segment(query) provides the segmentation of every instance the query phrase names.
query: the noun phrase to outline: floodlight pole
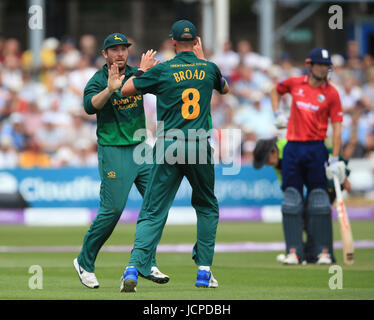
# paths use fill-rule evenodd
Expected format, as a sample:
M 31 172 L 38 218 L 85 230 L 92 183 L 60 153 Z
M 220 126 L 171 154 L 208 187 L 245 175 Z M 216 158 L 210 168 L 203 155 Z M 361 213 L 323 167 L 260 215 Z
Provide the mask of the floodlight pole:
M 211 0 L 202 0 L 202 39 L 204 48 L 210 51 L 211 52 L 213 52 L 214 48 L 214 8 L 213 1 Z
M 40 52 L 41 54 L 42 45 L 45 35 L 45 0 L 28 0 L 27 12 L 28 14 L 28 22 L 27 26 L 28 30 L 28 48 L 31 50 L 33 59 L 32 60 L 32 67 L 36 68 L 40 67 L 41 63 L 41 59 Z
M 214 3 L 215 4 L 214 8 L 215 34 L 215 38 L 214 51 L 222 52 L 224 44 L 229 38 L 230 12 L 229 0 L 215 0 Z
M 274 26 L 274 4 L 275 6 L 274 0 L 262 0 L 258 1 L 259 9 L 259 15 L 260 45 L 260 51 L 261 55 L 265 56 L 273 60 L 274 52 L 273 48 Z

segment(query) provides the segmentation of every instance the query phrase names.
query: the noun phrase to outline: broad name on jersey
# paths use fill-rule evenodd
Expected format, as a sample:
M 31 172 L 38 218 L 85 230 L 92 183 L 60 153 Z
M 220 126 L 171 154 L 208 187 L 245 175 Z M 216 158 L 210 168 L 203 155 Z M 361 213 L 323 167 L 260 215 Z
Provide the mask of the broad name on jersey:
M 193 79 L 202 80 L 205 78 L 205 71 L 196 69 L 194 71 L 189 69 L 186 70 L 173 73 L 174 78 L 177 83 L 178 83 L 181 81 L 189 80 Z

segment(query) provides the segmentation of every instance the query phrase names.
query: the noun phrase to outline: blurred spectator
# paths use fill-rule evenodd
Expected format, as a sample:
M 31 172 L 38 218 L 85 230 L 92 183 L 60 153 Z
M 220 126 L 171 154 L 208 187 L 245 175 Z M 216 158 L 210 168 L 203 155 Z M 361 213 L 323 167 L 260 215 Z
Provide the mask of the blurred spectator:
M 240 155 L 239 151 L 241 146 L 241 141 L 235 140 L 234 142 L 232 138 L 234 130 L 239 130 L 241 129 L 233 120 L 235 114 L 233 108 L 226 108 L 225 111 L 226 116 L 225 119 L 226 120 L 222 127 L 218 129 L 218 137 L 216 137 L 219 148 L 216 147 L 216 149 L 219 153 L 218 158 L 221 162 L 228 164 L 228 163 L 232 162 L 232 158 L 234 154 Z
M 46 119 L 51 119 L 49 120 L 53 122 L 53 124 L 60 128 L 68 128 L 72 123 L 72 117 L 70 113 L 66 112 L 66 110 L 61 110 L 62 108 L 61 109 L 62 102 L 60 97 L 56 96 L 55 97 L 54 101 L 53 99 L 49 109 L 43 113 L 43 118 Z
M 366 143 L 367 149 L 373 156 L 374 152 L 374 125 L 372 125 L 368 131 L 366 139 Z
M 240 66 L 240 72 L 241 76 L 239 80 L 232 86 L 232 90 L 234 94 L 238 97 L 240 104 L 252 105 L 252 97 L 256 92 L 261 90 L 261 84 L 255 80 L 255 73 L 252 68 L 244 66 Z
M 344 67 L 344 57 L 338 54 L 333 54 L 331 57 L 332 64 L 333 64 L 332 68 L 332 72 L 329 73 L 329 81 L 336 87 L 343 87 Z
M 19 156 L 19 166 L 24 169 L 41 168 L 49 168 L 51 165 L 51 160 L 48 154 L 42 151 L 41 145 L 34 139 L 30 137 L 27 142 L 25 151 L 21 152 Z
M 74 167 L 78 166 L 79 162 L 79 160 L 77 156 L 71 148 L 67 146 L 63 146 L 57 149 L 57 150 L 52 157 L 51 163 L 52 167 L 56 168 L 67 167 Z
M 247 40 L 240 40 L 237 44 L 237 52 L 239 56 L 241 65 L 242 64 L 245 64 L 246 59 L 252 55 L 252 54 L 256 54 L 252 52 L 252 48 L 250 42 Z
M 18 163 L 18 154 L 16 150 L 13 145 L 12 138 L 9 136 L 5 135 L 1 137 L 0 142 L 0 169 L 11 169 L 17 167 Z
M 2 36 L 0 34 L 0 68 L 3 63 L 4 61 L 4 48 L 6 39 Z
M 374 67 L 374 61 L 373 57 L 369 54 L 365 54 L 362 60 L 362 71 L 363 69 L 365 73 L 366 70 L 368 70 L 373 67 Z M 365 74 L 363 82 L 367 82 L 368 81 L 367 74 Z
M 351 40 L 347 42 L 347 49 L 345 57 L 346 61 L 346 67 L 350 69 L 354 76 L 360 81 L 364 81 L 364 71 L 363 73 L 361 62 L 362 64 L 362 56 L 360 55 L 360 51 L 359 47 L 358 42 L 354 40 Z
M 287 78 L 299 76 L 301 75 L 300 69 L 295 67 L 292 62 L 290 57 L 289 54 L 284 52 L 281 57 L 279 64 L 280 67 L 282 71 L 281 74 L 280 79 L 283 80 L 287 79 Z
M 346 72 L 343 77 L 343 87 L 338 88 L 341 100 L 343 111 L 345 113 L 349 113 L 353 111 L 353 109 L 358 101 L 362 98 L 362 89 L 358 86 L 357 85 L 357 80 L 353 75 L 351 72 Z
M 1 69 L 0 71 L 0 122 L 5 116 L 6 112 L 5 108 L 6 109 L 9 99 L 9 91 L 3 86 L 2 75 Z
M 252 51 L 252 47 L 249 41 L 245 40 L 240 40 L 237 45 L 237 50 L 240 57 L 240 63 L 246 66 L 252 68 L 254 68 L 258 67 L 258 64 L 261 58 L 262 57 L 258 54 Z
M 128 38 L 128 42 L 132 44 L 130 45 L 132 46 L 128 47 L 128 59 L 127 64 L 130 65 L 134 65 L 139 66 L 141 57 L 141 53 L 140 53 L 136 43 L 134 39 L 132 38 Z M 103 65 L 105 62 L 104 60 Z
M 28 111 L 23 114 L 24 123 L 24 127 L 25 131 L 28 136 L 35 136 L 36 134 L 40 129 L 43 123 L 42 118 L 42 113 L 39 108 L 36 102 L 31 102 L 29 105 Z
M 261 91 L 254 91 L 251 97 L 251 105 L 243 105 L 236 113 L 234 118 L 234 122 L 244 128 L 249 127 L 252 132 L 259 138 L 268 138 L 273 137 L 276 133 L 276 129 L 273 123 L 274 121 L 274 117 L 271 103 L 269 97 L 265 97 Z
M 83 113 L 83 109 L 72 112 L 72 120 L 70 125 L 65 127 L 64 132 L 65 139 L 64 139 L 67 144 L 72 146 L 76 143 L 77 139 L 81 140 L 86 141 L 90 144 L 96 143 L 96 131 L 94 127 L 85 120 L 82 114 Z
M 41 52 L 42 66 L 38 71 L 30 69 L 32 60 L 31 51 L 21 51 L 20 42 L 16 39 L 5 39 L 0 37 L 0 162 L 14 167 L 19 156 L 19 166 L 28 167 L 97 166 L 96 137 L 96 116 L 85 114 L 82 103 L 82 92 L 88 80 L 104 63 L 95 37 L 90 34 L 80 36 L 78 49 L 73 39 L 69 37 L 63 39 L 49 38 L 44 41 Z M 223 96 L 213 93 L 211 104 L 212 124 L 215 129 L 211 141 L 219 143 L 218 153 L 221 160 L 226 160 L 232 153 L 233 146 L 229 145 L 226 129 L 239 129 L 242 134 L 242 143 L 233 147 L 242 150 L 242 162 L 251 163 L 253 156 L 253 149 L 256 139 L 277 135 L 283 135 L 283 131 L 276 131 L 273 125 L 274 120 L 268 93 L 276 82 L 303 73 L 304 61 L 299 61 L 300 68 L 284 53 L 277 64 L 253 51 L 250 41 L 243 39 L 237 43 L 237 51 L 233 50 L 231 42 L 225 43 L 223 52 L 210 57 L 211 53 L 206 52 L 206 56 L 220 67 L 222 73 L 230 82 L 230 94 Z M 370 152 L 374 152 L 374 64 L 373 57 L 369 55 L 361 56 L 357 42 L 349 41 L 344 57 L 335 53 L 332 55 L 333 69 L 329 76 L 330 80 L 339 90 L 345 114 L 342 133 L 344 155 L 348 157 L 367 157 Z M 147 128 L 151 133 L 146 142 L 154 144 L 156 121 L 155 97 L 151 95 L 144 95 L 144 104 Z M 174 57 L 175 51 L 169 38 L 163 41 L 157 53 L 157 58 L 164 61 Z M 129 48 L 129 64 L 137 65 L 141 55 L 134 39 L 128 38 L 133 45 Z M 283 95 L 280 107 L 287 114 L 291 104 L 290 95 Z
M 42 49 L 40 53 L 41 68 L 48 69 L 52 68 L 56 65 L 57 61 L 57 50 L 59 46 L 59 41 L 55 38 L 50 37 L 44 40 L 42 45 Z M 26 50 L 22 56 L 22 65 L 24 69 L 28 70 L 32 69 L 33 59 L 34 59 L 33 54 L 31 50 Z
M 68 79 L 69 87 L 73 94 L 74 94 L 80 98 L 84 97 L 83 96 L 83 92 L 86 85 L 89 80 L 95 73 L 97 69 L 91 66 L 90 56 L 86 55 L 82 55 L 78 64 L 77 69 L 73 71 L 68 75 Z
M 374 67 L 372 67 L 368 69 L 367 73 L 368 83 L 364 84 L 363 87 L 363 100 L 366 107 L 370 110 L 374 112 Z
M 211 103 L 211 111 L 213 128 L 221 128 L 226 122 L 226 110 L 229 109 L 235 108 L 238 103 L 237 99 L 235 98 L 231 95 L 221 95 L 215 92 L 213 92 Z
M 83 108 L 82 96 L 75 94 L 70 90 L 69 85 L 69 74 L 62 64 L 57 64 L 54 72 L 49 74 L 49 78 L 48 82 L 49 92 L 45 95 L 42 98 L 38 103 L 42 110 L 46 111 L 51 109 L 55 109 L 52 111 L 58 111 L 66 113 Z M 57 107 L 55 106 L 57 103 Z
M 77 156 L 76 166 L 91 167 L 97 167 L 98 163 L 96 144 L 92 143 L 92 141 L 83 138 L 79 138 L 74 145 L 74 150 Z
M 240 62 L 240 55 L 232 50 L 232 45 L 231 41 L 226 41 L 224 44 L 223 51 L 212 56 L 211 59 L 220 69 L 223 76 L 227 78 L 228 81 L 230 81 L 230 78 L 233 71 L 239 64 Z
M 256 145 L 256 142 L 258 138 L 254 133 L 249 126 L 248 126 L 244 132 L 243 142 L 242 147 L 242 158 L 241 160 L 243 164 L 249 164 L 253 162 L 253 152 Z
M 260 55 L 252 50 L 252 47 L 250 42 L 246 40 L 240 40 L 237 45 L 237 51 L 239 55 L 240 60 L 240 64 L 253 69 L 259 69 L 264 70 L 268 69 L 271 65 L 271 60 L 268 58 Z
M 19 151 L 23 151 L 25 147 L 26 141 L 26 135 L 23 124 L 24 120 L 23 115 L 19 113 L 16 112 L 11 114 L 8 120 L 1 129 L 2 129 L 0 133 L 0 140 L 3 136 L 7 136 L 10 137 L 12 141 L 12 145 Z
M 56 125 L 56 122 L 52 115 L 53 114 L 44 114 L 42 118 L 43 122 L 43 126 L 37 132 L 35 137 L 37 143 L 41 146 L 42 150 L 46 152 L 47 154 L 51 155 L 57 151 L 59 147 L 63 145 L 65 141 L 64 131 Z
M 355 112 L 352 116 L 352 122 L 350 128 L 349 127 L 350 133 L 349 140 L 345 142 L 344 141 L 344 136 L 343 139 L 343 157 L 347 159 L 356 158 L 362 158 L 364 157 L 366 153 L 366 149 L 364 144 L 366 143 L 366 137 L 360 139 L 359 134 L 359 125 L 358 125 L 360 114 L 359 112 Z
M 160 62 L 163 62 L 172 59 L 175 55 L 175 50 L 172 44 L 172 42 L 170 38 L 166 38 L 168 39 L 164 39 L 156 55 L 156 59 L 160 60 Z
M 56 38 L 51 37 L 44 40 L 41 54 L 41 58 L 42 66 L 47 69 L 52 68 L 56 65 L 57 61 L 57 51 L 59 47 L 60 43 Z
M 26 101 L 20 97 L 19 93 L 21 89 L 21 87 L 16 86 L 12 86 L 9 90 L 9 98 L 8 102 L 9 104 L 10 112 L 15 113 L 13 112 L 24 113 L 28 111 L 29 104 Z
M 80 53 L 76 47 L 75 42 L 72 38 L 68 37 L 66 37 L 63 41 L 61 45 L 59 57 L 58 57 L 61 62 L 63 66 L 69 70 L 76 68 L 79 62 L 80 58 Z
M 344 149 L 349 144 L 347 154 L 352 153 L 355 157 L 359 157 L 358 154 L 364 156 L 366 152 L 366 144 L 367 136 L 369 132 L 370 128 L 370 117 L 368 117 L 368 113 L 366 112 L 365 107 L 361 101 L 358 101 L 354 108 L 350 111 L 349 118 L 345 118 L 343 121 L 342 136 L 342 141 Z M 349 117 L 346 114 L 345 117 Z
M 19 64 L 21 62 L 20 60 L 22 55 L 20 41 L 14 38 L 10 38 L 5 41 L 3 49 L 3 56 L 5 57 L 12 56 L 17 58 Z
M 22 72 L 20 68 L 20 65 L 19 60 L 16 56 L 12 55 L 6 55 L 4 59 L 4 67 L 2 71 L 2 80 L 4 87 L 8 88 L 21 88 L 23 84 L 22 76 Z
M 31 72 L 29 71 L 23 71 L 22 75 L 23 77 L 23 84 L 22 88 L 23 89 L 18 92 L 20 99 L 24 100 L 25 101 L 29 104 L 34 102 L 40 100 L 40 98 L 46 94 L 46 87 L 39 81 L 31 77 Z
M 99 56 L 99 55 L 97 47 L 97 42 L 95 37 L 91 34 L 84 34 L 86 35 L 82 35 L 79 42 L 80 50 L 83 56 L 85 56 L 89 58 L 89 65 L 95 65 Z

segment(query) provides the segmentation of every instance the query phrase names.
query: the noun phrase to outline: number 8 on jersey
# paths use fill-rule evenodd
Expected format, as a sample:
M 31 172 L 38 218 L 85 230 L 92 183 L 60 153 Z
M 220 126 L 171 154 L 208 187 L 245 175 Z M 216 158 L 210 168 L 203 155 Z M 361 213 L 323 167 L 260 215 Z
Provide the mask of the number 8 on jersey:
M 200 106 L 198 102 L 199 102 L 200 98 L 200 94 L 198 90 L 194 88 L 188 88 L 183 91 L 182 96 L 182 101 L 184 102 L 182 106 L 181 112 L 184 119 L 191 120 L 197 118 L 200 112 Z M 190 112 L 190 106 L 192 106 L 192 112 Z M 192 94 L 192 99 L 191 97 Z

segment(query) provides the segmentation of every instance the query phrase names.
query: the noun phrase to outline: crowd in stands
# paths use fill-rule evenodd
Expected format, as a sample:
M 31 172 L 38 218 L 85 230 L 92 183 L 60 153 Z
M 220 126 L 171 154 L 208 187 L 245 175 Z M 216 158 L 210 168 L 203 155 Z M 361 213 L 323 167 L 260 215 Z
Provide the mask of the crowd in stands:
M 101 54 L 101 46 L 92 35 L 82 35 L 78 42 L 69 37 L 59 40 L 50 37 L 44 41 L 41 50 L 42 67 L 36 72 L 32 68 L 32 52 L 22 49 L 19 40 L 12 38 L 6 39 L 0 37 L 0 169 L 11 168 L 47 168 L 97 166 L 96 115 L 86 115 L 83 106 L 83 91 L 87 82 L 97 70 L 101 68 L 105 61 Z M 257 139 L 285 135 L 285 130 L 279 132 L 274 125 L 274 118 L 269 96 L 270 91 L 276 82 L 292 76 L 299 76 L 307 72 L 302 61 L 296 65 L 286 53 L 276 63 L 252 50 L 251 44 L 246 40 L 240 40 L 234 49 L 232 42 L 225 43 L 223 52 L 212 55 L 207 52 L 207 58 L 217 64 L 230 85 L 230 93 L 226 95 L 212 94 L 212 113 L 213 127 L 219 129 L 240 129 L 241 137 L 234 148 L 240 151 L 241 163 L 251 163 L 253 159 L 253 151 Z M 357 42 L 349 40 L 345 54 L 332 52 L 333 70 L 330 74 L 330 81 L 339 91 L 344 111 L 343 134 L 343 155 L 348 158 L 361 158 L 374 156 L 374 59 L 369 55 L 361 56 L 359 52 Z M 156 124 L 156 101 L 154 96 L 146 94 L 144 101 L 148 128 L 154 135 Z M 157 58 L 163 61 L 173 58 L 174 52 L 170 40 L 166 39 L 160 46 Z M 141 53 L 134 40 L 128 39 L 133 44 L 129 49 L 129 65 L 138 65 Z M 287 114 L 291 103 L 289 94 L 282 97 L 281 107 Z M 212 138 L 223 147 L 222 135 L 218 133 Z M 150 136 L 150 143 L 154 142 Z

